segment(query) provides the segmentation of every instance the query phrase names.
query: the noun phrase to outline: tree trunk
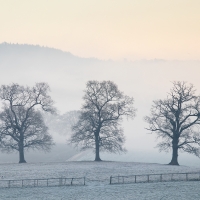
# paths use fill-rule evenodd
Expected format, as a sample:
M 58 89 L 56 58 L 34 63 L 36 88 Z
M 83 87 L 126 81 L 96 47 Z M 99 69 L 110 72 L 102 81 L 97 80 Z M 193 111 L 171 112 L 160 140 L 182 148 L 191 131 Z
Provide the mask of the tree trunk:
M 19 144 L 19 163 L 26 163 L 24 156 L 24 150 L 23 141 L 20 141 Z
M 172 142 L 172 159 L 170 163 L 168 164 L 171 165 L 179 165 L 178 160 L 178 140 L 175 140 L 175 138 Z
M 99 136 L 95 136 L 95 148 L 96 146 L 95 151 L 96 149 L 95 154 L 95 161 L 103 161 L 100 159 L 99 150 Z

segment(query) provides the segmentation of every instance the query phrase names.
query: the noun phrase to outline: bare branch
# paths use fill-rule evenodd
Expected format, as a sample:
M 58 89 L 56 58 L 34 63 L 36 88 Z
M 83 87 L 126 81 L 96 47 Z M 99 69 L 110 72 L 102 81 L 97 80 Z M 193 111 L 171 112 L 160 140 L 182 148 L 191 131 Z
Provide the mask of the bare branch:
M 155 101 L 151 109 L 151 117 L 145 117 L 145 121 L 149 124 L 149 128 L 147 129 L 158 134 L 163 140 L 158 146 L 161 150 L 167 151 L 172 148 L 173 152 L 173 157 L 171 163 L 175 163 L 178 164 L 177 160 L 178 154 L 178 150 L 179 148 L 184 151 L 194 154 L 198 156 L 198 148 L 193 146 L 195 145 L 200 146 L 200 141 L 199 143 L 200 137 L 199 133 L 200 119 L 200 96 L 195 96 L 195 92 L 194 88 L 192 84 L 188 85 L 184 82 L 173 82 L 173 87 L 165 100 L 161 100 Z
M 99 157 L 99 150 L 103 151 L 114 152 L 124 152 L 125 150 L 122 146 L 125 141 L 122 129 L 120 127 L 120 122 L 122 121 L 122 117 L 124 116 L 132 118 L 135 116 L 136 111 L 133 106 L 133 98 L 126 96 L 121 92 L 118 89 L 117 85 L 110 81 L 96 82 L 98 81 L 89 81 L 86 86 L 85 94 L 83 98 L 84 100 L 84 105 L 83 105 L 79 120 L 75 126 L 73 126 L 73 134 L 71 137 L 70 142 L 77 146 L 81 146 L 82 149 L 93 148 L 96 152 L 96 158 Z
M 1 140 L 0 143 L 0 147 L 3 151 L 7 151 L 7 152 L 15 150 L 19 151 L 20 157 L 20 162 L 25 162 L 24 157 L 24 148 L 28 149 L 29 148 L 35 149 L 35 148 L 39 149 L 48 150 L 53 144 L 52 138 L 47 131 L 47 128 L 44 123 L 43 118 L 39 110 L 39 106 L 43 110 L 51 113 L 55 112 L 55 108 L 53 106 L 53 102 L 51 98 L 48 94 L 49 90 L 49 86 L 45 83 L 37 83 L 33 88 L 21 86 L 17 84 L 13 84 L 6 86 L 2 85 L 0 89 L 0 97 L 4 104 L 3 110 L 0 114 L 0 136 Z

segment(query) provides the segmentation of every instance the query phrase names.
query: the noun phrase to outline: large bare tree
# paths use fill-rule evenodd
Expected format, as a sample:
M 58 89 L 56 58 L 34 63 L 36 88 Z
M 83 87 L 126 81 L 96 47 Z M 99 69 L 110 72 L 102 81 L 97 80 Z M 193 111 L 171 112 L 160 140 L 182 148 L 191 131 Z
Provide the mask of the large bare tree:
M 133 106 L 133 98 L 126 96 L 118 89 L 117 85 L 110 81 L 105 81 L 101 82 L 95 81 L 88 81 L 86 87 L 84 98 L 84 103 L 81 111 L 79 120 L 76 125 L 72 127 L 73 133 L 71 137 L 70 142 L 75 144 L 77 146 L 81 146 L 82 150 L 86 149 L 91 148 L 95 150 L 95 161 L 101 161 L 100 156 L 100 150 L 103 151 L 113 152 L 113 153 L 126 151 L 123 146 L 125 140 L 121 126 L 122 117 L 124 116 L 133 118 L 135 115 L 135 110 Z
M 3 107 L 0 113 L 0 148 L 4 151 L 8 152 L 16 150 L 19 152 L 19 163 L 25 163 L 24 153 L 24 149 L 26 148 L 49 150 L 53 143 L 52 137 L 49 134 L 45 125 L 43 118 L 41 114 L 41 110 L 48 112 L 54 113 L 55 111 L 51 97 L 48 94 L 49 90 L 49 86 L 45 83 L 37 83 L 33 88 L 21 86 L 17 84 L 6 85 L 2 85 L 0 89 L 0 97 L 3 102 Z
M 155 133 L 163 140 L 157 145 L 161 151 L 167 151 L 172 149 L 172 157 L 170 165 L 179 165 L 178 160 L 178 149 L 188 153 L 193 154 L 199 157 L 200 155 L 200 130 L 199 132 L 200 124 L 200 96 L 195 95 L 194 85 L 183 82 L 173 82 L 173 87 L 169 93 L 166 99 L 154 101 L 151 110 L 151 116 L 145 118 L 146 122 L 150 124 L 148 130 Z

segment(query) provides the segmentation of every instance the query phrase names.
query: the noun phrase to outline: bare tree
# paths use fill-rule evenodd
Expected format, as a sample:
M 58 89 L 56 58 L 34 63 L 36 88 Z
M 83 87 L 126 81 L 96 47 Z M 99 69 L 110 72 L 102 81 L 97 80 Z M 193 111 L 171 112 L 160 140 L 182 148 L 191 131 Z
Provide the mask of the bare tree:
M 50 96 L 48 95 L 49 87 L 46 83 L 37 83 L 33 88 L 26 87 L 15 84 L 4 86 L 6 85 L 2 85 L 0 89 L 0 97 L 3 102 L 3 109 L 0 115 L 0 148 L 4 151 L 10 152 L 15 150 L 19 151 L 19 163 L 25 163 L 24 152 L 24 148 L 28 149 L 30 148 L 34 149 L 38 149 L 49 150 L 53 144 L 52 137 L 48 133 L 47 128 L 44 123 L 43 118 L 40 112 L 40 108 L 44 111 L 53 113 L 55 110 L 53 107 L 53 102 Z
M 155 133 L 163 140 L 157 145 L 161 151 L 167 151 L 172 149 L 172 157 L 170 165 L 178 165 L 178 149 L 188 153 L 193 154 L 199 157 L 200 155 L 200 134 L 199 130 L 200 120 L 200 96 L 196 96 L 195 93 L 194 87 L 192 84 L 188 85 L 184 82 L 173 82 L 173 87 L 168 95 L 166 99 L 154 101 L 151 110 L 151 117 L 145 117 L 146 122 L 150 124 L 148 130 Z
M 57 113 L 58 114 L 54 115 L 44 112 L 46 113 L 43 113 L 44 120 L 46 125 L 48 126 L 50 133 L 55 134 L 65 135 L 69 138 L 72 132 L 71 127 L 75 124 L 77 123 L 80 113 L 81 112 L 77 111 L 73 110 L 75 111 L 70 111 L 65 113 L 61 115 Z
M 88 81 L 86 87 L 84 98 L 84 104 L 82 108 L 79 120 L 76 125 L 72 127 L 73 133 L 71 137 L 70 142 L 82 147 L 82 150 L 90 148 L 94 149 L 96 154 L 95 161 L 101 161 L 99 153 L 101 149 L 101 151 L 106 151 L 116 153 L 126 151 L 122 146 L 125 140 L 122 129 L 120 126 L 120 122 L 122 121 L 122 117 L 125 116 L 133 118 L 135 115 L 135 110 L 133 107 L 133 98 L 126 96 L 121 92 L 118 89 L 117 85 L 110 81 L 105 81 L 101 82 L 95 81 Z

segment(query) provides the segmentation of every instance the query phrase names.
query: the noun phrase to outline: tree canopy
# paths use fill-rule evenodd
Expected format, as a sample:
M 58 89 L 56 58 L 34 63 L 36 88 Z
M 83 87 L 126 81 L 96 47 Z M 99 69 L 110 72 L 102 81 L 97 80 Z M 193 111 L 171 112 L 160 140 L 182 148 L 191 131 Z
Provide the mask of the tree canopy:
M 2 85 L 0 89 L 0 98 L 3 102 L 3 107 L 0 113 L 0 148 L 4 151 L 10 152 L 16 150 L 19 152 L 19 162 L 21 163 L 26 162 L 24 156 L 24 149 L 27 148 L 49 150 L 53 143 L 52 137 L 49 135 L 47 127 L 45 126 L 43 118 L 41 114 L 41 110 L 48 112 L 54 113 L 55 111 L 51 97 L 48 95 L 49 87 L 46 83 L 37 83 L 33 88 L 21 86 L 17 84 L 6 85 Z
M 117 85 L 110 81 L 104 81 L 100 82 L 96 81 L 88 81 L 86 85 L 85 95 L 83 96 L 84 103 L 82 107 L 79 120 L 76 125 L 72 127 L 73 133 L 70 142 L 75 144 L 77 146 L 81 146 L 82 150 L 86 149 L 91 148 L 95 150 L 95 161 L 101 161 L 99 153 L 101 151 L 106 151 L 115 153 L 125 151 L 125 147 L 124 149 L 123 146 L 125 139 L 121 125 L 122 117 L 124 116 L 132 118 L 135 116 L 135 110 L 133 106 L 133 98 L 129 97 L 125 95 L 118 89 Z
M 174 165 L 178 165 L 178 150 L 193 154 L 199 157 L 200 155 L 200 134 L 199 130 L 200 126 L 200 96 L 195 95 L 195 90 L 193 85 L 185 82 L 173 82 L 173 87 L 168 94 L 167 98 L 163 100 L 158 100 L 154 101 L 151 110 L 151 115 L 145 117 L 146 122 L 149 124 L 149 128 L 147 128 L 149 131 L 157 133 L 157 137 L 161 138 L 161 142 L 157 145 L 161 151 L 167 151 L 172 149 L 172 161 L 168 164 Z

